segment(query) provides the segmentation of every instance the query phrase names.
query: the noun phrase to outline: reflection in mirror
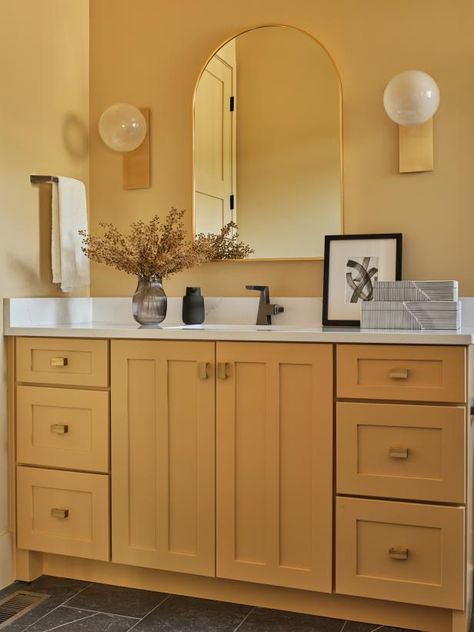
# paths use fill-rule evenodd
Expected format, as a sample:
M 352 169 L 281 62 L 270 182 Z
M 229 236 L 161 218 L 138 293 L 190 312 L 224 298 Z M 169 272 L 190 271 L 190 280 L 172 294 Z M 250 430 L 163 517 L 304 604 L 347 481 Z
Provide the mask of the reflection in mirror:
M 337 234 L 342 231 L 341 186 L 341 94 L 338 74 L 329 55 L 317 41 L 295 28 L 275 26 L 258 28 L 241 34 L 221 47 L 205 66 L 196 88 L 194 114 L 194 233 L 218 232 L 229 220 L 238 223 L 241 239 L 255 250 L 253 259 L 320 258 L 324 255 L 324 234 Z

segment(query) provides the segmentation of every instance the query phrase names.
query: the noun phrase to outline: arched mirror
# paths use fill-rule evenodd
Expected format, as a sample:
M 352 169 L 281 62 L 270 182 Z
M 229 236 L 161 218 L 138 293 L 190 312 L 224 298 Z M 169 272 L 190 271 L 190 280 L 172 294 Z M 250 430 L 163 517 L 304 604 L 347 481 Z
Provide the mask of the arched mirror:
M 266 26 L 244 32 L 222 46 L 212 57 L 203 70 L 196 86 L 194 109 L 194 233 L 218 232 L 230 220 L 238 224 L 241 239 L 255 249 L 251 259 L 316 259 L 324 257 L 324 235 L 342 233 L 341 89 L 339 75 L 329 54 L 314 38 L 295 28 L 282 26 Z

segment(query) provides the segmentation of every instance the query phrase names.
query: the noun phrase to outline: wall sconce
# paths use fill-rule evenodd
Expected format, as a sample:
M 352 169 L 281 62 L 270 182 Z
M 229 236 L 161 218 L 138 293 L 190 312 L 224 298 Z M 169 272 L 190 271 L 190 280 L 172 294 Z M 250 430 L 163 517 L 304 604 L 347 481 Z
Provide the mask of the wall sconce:
M 106 146 L 115 151 L 123 153 L 123 185 L 125 189 L 149 188 L 150 184 L 150 147 L 149 128 L 150 112 L 149 108 L 138 108 L 129 104 L 120 103 L 112 105 L 103 112 L 100 118 L 98 127 L 100 136 Z
M 433 117 L 439 107 L 440 95 L 438 86 L 433 78 L 427 73 L 417 70 L 409 70 L 396 75 L 386 86 L 384 94 L 384 105 L 386 113 L 393 121 L 399 125 L 399 173 L 433 171 Z

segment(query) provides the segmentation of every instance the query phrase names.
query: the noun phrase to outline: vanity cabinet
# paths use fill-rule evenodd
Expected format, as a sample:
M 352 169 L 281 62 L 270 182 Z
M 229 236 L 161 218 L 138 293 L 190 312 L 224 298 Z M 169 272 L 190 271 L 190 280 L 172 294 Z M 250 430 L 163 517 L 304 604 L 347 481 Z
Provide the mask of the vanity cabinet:
M 332 349 L 330 345 L 249 344 L 245 343 L 112 341 L 112 560 L 125 564 L 215 576 L 217 551 L 217 576 L 269 584 L 331 591 L 332 487 Z M 215 484 L 217 488 L 217 541 L 215 540 Z
M 336 562 L 336 592 L 344 594 L 462 610 L 466 604 L 466 558 L 467 448 L 470 434 L 467 422 L 467 370 L 465 349 L 460 347 L 373 345 L 337 345 L 336 462 L 337 481 L 335 554 Z
M 44 552 L 105 561 L 110 560 L 109 474 L 109 370 L 108 341 L 78 340 L 38 338 L 19 338 L 16 342 L 16 382 L 15 391 L 16 413 L 17 544 L 19 549 Z
M 217 576 L 226 578 L 326 592 L 332 590 L 332 389 L 333 359 L 332 346 L 276 343 L 234 343 L 218 342 L 217 350 Z
M 472 468 L 474 447 L 468 406 L 472 393 L 468 347 L 460 346 L 197 340 L 100 340 L 21 337 L 13 341 L 10 387 L 15 416 L 17 551 L 21 580 L 45 573 L 259 605 L 435 632 L 468 632 L 472 591 Z

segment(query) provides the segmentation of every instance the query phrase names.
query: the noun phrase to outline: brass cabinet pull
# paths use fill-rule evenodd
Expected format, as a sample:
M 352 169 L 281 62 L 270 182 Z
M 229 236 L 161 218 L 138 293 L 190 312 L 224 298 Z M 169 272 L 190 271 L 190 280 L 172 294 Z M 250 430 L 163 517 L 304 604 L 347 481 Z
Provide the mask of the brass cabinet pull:
M 389 555 L 392 559 L 401 560 L 403 561 L 408 560 L 409 553 L 409 549 L 405 547 L 395 546 L 394 547 L 390 547 L 389 552 L 388 550 Z
M 69 511 L 68 509 L 58 508 L 52 508 L 51 511 L 51 516 L 54 518 L 62 520 L 67 519 L 69 516 Z
M 67 434 L 69 431 L 69 426 L 66 424 L 52 424 L 50 427 L 51 432 L 55 434 L 62 435 Z
M 64 367 L 68 365 L 68 358 L 66 357 L 52 357 L 50 361 L 51 368 L 52 367 Z
M 229 376 L 228 371 L 230 365 L 226 362 L 219 362 L 217 365 L 217 377 L 222 380 L 226 380 Z
M 400 447 L 393 447 L 389 449 L 389 454 L 391 458 L 396 459 L 407 459 L 409 455 L 409 450 L 408 448 Z
M 389 377 L 392 379 L 407 379 L 408 377 L 409 372 L 407 368 L 394 368 L 389 370 Z
M 200 379 L 204 379 L 204 380 L 209 378 L 209 363 L 207 362 L 199 362 L 198 365 L 198 376 Z

